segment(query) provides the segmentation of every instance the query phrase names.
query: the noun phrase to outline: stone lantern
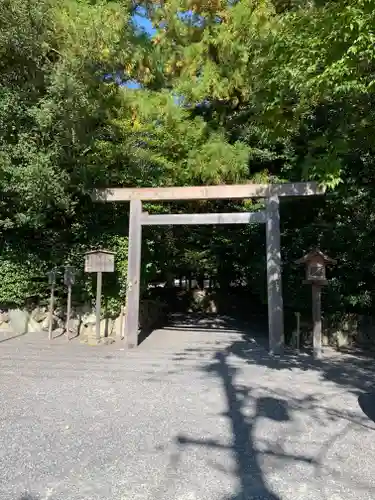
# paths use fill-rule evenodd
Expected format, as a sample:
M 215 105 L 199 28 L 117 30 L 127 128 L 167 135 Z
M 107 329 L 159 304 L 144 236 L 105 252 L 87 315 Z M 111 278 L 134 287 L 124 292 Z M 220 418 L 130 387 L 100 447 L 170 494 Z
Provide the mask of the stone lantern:
M 294 262 L 297 264 L 305 264 L 306 273 L 305 277 L 304 284 L 313 284 L 321 286 L 329 284 L 326 278 L 326 266 L 330 264 L 335 264 L 336 261 L 327 256 L 317 249 L 315 249 L 296 261 Z
M 318 249 L 315 249 L 296 261 L 294 262 L 297 264 L 305 264 L 305 279 L 302 283 L 312 285 L 312 307 L 313 329 L 313 354 L 315 358 L 320 359 L 322 352 L 322 332 L 321 309 L 321 287 L 328 284 L 326 277 L 326 266 L 335 264 L 336 261 L 327 256 Z

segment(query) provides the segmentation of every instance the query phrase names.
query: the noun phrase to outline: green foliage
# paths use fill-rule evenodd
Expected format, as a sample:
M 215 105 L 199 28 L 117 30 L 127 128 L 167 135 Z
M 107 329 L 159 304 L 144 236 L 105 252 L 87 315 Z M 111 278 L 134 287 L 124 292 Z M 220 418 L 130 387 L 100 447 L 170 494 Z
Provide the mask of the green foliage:
M 4 307 L 12 306 L 15 307 L 20 307 L 24 306 L 27 299 L 32 299 L 45 291 L 45 287 L 40 281 L 36 281 L 36 278 L 44 277 L 42 271 L 35 263 L 35 261 L 31 260 L 21 263 L 13 258 L 2 258 L 0 262 L 0 305 Z
M 130 22 L 135 4 L 81 0 L 4 0 L 0 7 L 0 303 L 22 305 L 28 297 L 47 297 L 46 270 L 70 263 L 79 271 L 74 292 L 76 301 L 94 301 L 95 279 L 83 273 L 83 252 L 100 245 L 116 251 L 116 273 L 106 276 L 103 290 L 109 313 L 117 313 L 126 296 L 128 206 L 93 203 L 89 195 L 93 187 L 187 185 L 315 179 L 336 192 L 323 200 L 293 200 L 282 204 L 282 233 L 285 303 L 295 309 L 310 303 L 299 272 L 290 264 L 316 243 L 339 261 L 326 292 L 326 307 L 371 310 L 375 302 L 372 282 L 375 278 L 374 225 L 375 174 L 373 138 L 375 134 L 374 53 L 375 1 L 240 0 L 236 2 L 185 0 L 169 0 L 163 3 L 141 2 L 157 30 L 150 39 Z M 246 280 L 262 301 L 265 296 L 264 236 L 262 227 L 182 228 L 149 228 L 144 231 L 142 282 L 143 291 L 148 281 L 193 273 L 200 277 L 209 272 L 225 287 L 232 281 Z M 148 204 L 149 212 L 173 211 L 182 212 L 260 210 L 261 204 L 248 199 L 243 203 Z M 142 86 L 137 91 L 117 84 L 136 79 Z

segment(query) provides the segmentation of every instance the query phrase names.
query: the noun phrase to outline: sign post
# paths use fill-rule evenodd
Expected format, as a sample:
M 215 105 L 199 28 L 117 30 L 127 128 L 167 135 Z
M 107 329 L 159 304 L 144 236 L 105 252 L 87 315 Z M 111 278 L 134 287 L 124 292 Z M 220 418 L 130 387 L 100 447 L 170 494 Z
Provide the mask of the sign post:
M 316 359 L 320 359 L 322 355 L 322 330 L 321 307 L 321 290 L 323 286 L 328 284 L 326 277 L 326 264 L 334 264 L 337 262 L 324 254 L 319 250 L 317 249 L 294 262 L 297 264 L 305 264 L 306 268 L 306 278 L 303 283 L 312 285 L 312 309 L 313 331 L 313 357 Z
M 54 295 L 56 280 L 56 269 L 53 269 L 47 273 L 48 279 L 48 281 L 51 286 L 50 302 L 49 313 L 49 319 L 48 323 L 49 327 L 48 332 L 48 336 L 49 340 L 52 340 L 53 319 L 54 299 Z
M 101 309 L 101 305 L 102 283 L 102 272 L 98 270 L 97 275 L 97 281 L 96 302 L 96 339 L 99 343 L 100 339 L 100 327 Z
M 315 359 L 320 359 L 322 355 L 322 330 L 321 307 L 321 285 L 312 282 L 312 309 L 313 331 L 313 355 Z
M 101 308 L 102 280 L 102 272 L 114 272 L 114 259 L 115 253 L 107 250 L 102 250 L 100 249 L 86 252 L 85 257 L 85 272 L 97 274 L 96 308 L 96 318 L 95 339 L 98 344 L 100 341 L 100 330 Z
M 70 266 L 66 266 L 65 268 L 64 277 L 64 284 L 68 287 L 67 306 L 66 329 L 66 331 L 67 339 L 70 340 L 70 325 L 71 305 L 71 298 L 72 286 L 75 282 L 75 276 L 74 271 L 75 273 L 74 267 Z

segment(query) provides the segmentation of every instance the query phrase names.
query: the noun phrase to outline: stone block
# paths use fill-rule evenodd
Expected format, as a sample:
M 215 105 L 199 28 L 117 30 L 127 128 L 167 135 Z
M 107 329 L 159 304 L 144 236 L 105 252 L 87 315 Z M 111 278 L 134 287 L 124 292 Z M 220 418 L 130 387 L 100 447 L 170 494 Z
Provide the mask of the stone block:
M 46 331 L 50 330 L 49 329 L 49 320 L 48 316 L 41 322 L 40 327 L 41 325 L 41 330 Z M 52 330 L 54 330 L 58 328 L 58 317 L 57 319 L 54 315 L 52 318 Z
M 125 319 L 124 317 L 122 322 L 121 319 L 121 315 L 117 317 L 112 321 L 112 336 L 116 337 L 120 337 L 123 335 L 123 331 L 120 330 L 124 327 L 124 323 Z
M 96 346 L 102 343 L 102 339 L 96 339 L 96 337 L 94 336 L 88 336 L 86 339 L 86 344 L 92 346 Z
M 31 311 L 31 318 L 35 320 L 36 322 L 40 323 L 48 317 L 48 312 L 47 308 L 43 307 L 37 307 Z
M 9 323 L 10 320 L 9 315 L 9 311 L 5 310 L 7 311 L 0 311 L 0 324 L 5 324 Z
M 217 306 L 214 300 L 210 299 L 208 305 L 206 312 L 211 313 L 217 314 Z
M 85 321 L 82 321 L 81 331 L 81 335 L 88 338 L 96 338 L 96 324 L 95 315 L 86 318 Z M 115 334 L 115 321 L 110 318 L 103 318 L 100 322 L 100 338 L 104 338 L 112 336 Z
M 338 330 L 333 335 L 333 337 L 334 341 L 338 348 L 346 347 L 351 344 L 350 343 L 350 336 L 349 332 Z
M 16 333 L 20 334 L 32 332 L 40 332 L 41 328 L 40 324 L 35 321 L 31 316 L 31 314 L 27 311 L 19 309 L 13 309 L 9 311 L 10 325 L 12 330 Z
M 54 311 L 54 316 L 58 317 L 56 318 L 64 319 L 66 316 L 66 310 L 61 307 L 57 307 Z
M 0 323 L 0 330 L 5 331 L 10 331 L 11 329 L 10 323 L 8 322 L 4 322 Z

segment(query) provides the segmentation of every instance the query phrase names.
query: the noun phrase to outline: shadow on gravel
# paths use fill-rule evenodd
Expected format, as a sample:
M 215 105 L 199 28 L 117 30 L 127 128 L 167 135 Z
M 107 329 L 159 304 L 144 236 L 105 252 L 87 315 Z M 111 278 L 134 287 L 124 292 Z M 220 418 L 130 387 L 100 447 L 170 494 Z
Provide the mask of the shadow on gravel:
M 328 468 L 326 458 L 335 443 L 344 440 L 351 429 L 362 429 L 365 438 L 369 436 L 368 432 L 373 432 L 375 428 L 368 425 L 367 419 L 359 417 L 355 412 L 344 412 L 325 406 L 326 395 L 315 394 L 299 398 L 293 396 L 291 387 L 281 389 L 276 392 L 268 389 L 269 395 L 260 397 L 253 394 L 251 388 L 236 385 L 234 381 L 237 369 L 227 363 L 227 353 L 217 353 L 214 363 L 204 369 L 208 372 L 216 374 L 221 379 L 227 402 L 227 415 L 232 431 L 232 446 L 227 446 L 212 440 L 194 440 L 182 435 L 177 437 L 178 446 L 201 445 L 210 448 L 226 448 L 231 450 L 236 464 L 235 470 L 225 472 L 235 474 L 240 484 L 239 490 L 233 495 L 225 497 L 221 500 L 242 500 L 254 498 L 265 500 L 281 500 L 280 496 L 273 492 L 264 477 L 264 459 L 268 457 L 274 459 L 272 467 L 281 471 L 291 462 L 310 464 L 314 476 L 321 481 L 320 493 L 325 500 L 329 498 L 325 493 L 325 485 L 328 476 L 350 487 L 350 479 L 342 477 L 340 471 Z M 307 449 L 301 454 L 287 453 L 289 439 L 298 439 L 298 429 L 289 428 L 288 435 L 280 427 L 280 434 L 275 441 L 270 440 L 265 448 L 259 449 L 255 442 L 255 428 L 259 419 L 265 418 L 279 423 L 292 421 L 295 412 L 313 419 L 323 427 L 329 422 L 337 423 L 338 429 L 320 448 L 318 452 Z M 375 418 L 375 394 L 371 400 L 373 414 L 367 411 L 368 418 Z M 250 417 L 244 408 L 251 402 L 256 409 Z M 370 491 L 370 486 L 366 483 L 359 485 L 363 491 Z M 344 428 L 340 428 L 340 422 L 346 422 Z M 367 399 L 363 397 L 359 399 L 363 402 Z M 222 470 L 222 466 L 217 466 L 218 470 Z
M 232 443 L 228 445 L 215 440 L 195 439 L 185 435 L 177 435 L 176 440 L 180 454 L 186 446 L 201 446 L 213 449 L 231 449 L 235 463 L 235 470 L 224 470 L 222 465 L 212 464 L 220 471 L 235 475 L 238 479 L 240 487 L 237 493 L 221 500 L 242 500 L 256 498 L 267 500 L 282 500 L 277 494 L 273 492 L 264 477 L 262 467 L 265 457 L 271 457 L 276 460 L 275 467 L 283 469 L 288 463 L 297 462 L 311 465 L 317 478 L 321 479 L 321 493 L 324 498 L 324 485 L 328 475 L 343 483 L 347 481 L 335 470 L 327 470 L 326 456 L 337 441 L 345 439 L 346 434 L 354 428 L 361 428 L 366 436 L 375 430 L 365 417 L 361 418 L 356 412 L 341 411 L 331 406 L 326 394 L 314 394 L 299 398 L 294 396 L 292 387 L 281 387 L 276 391 L 266 387 L 267 397 L 259 397 L 252 388 L 236 384 L 236 374 L 238 369 L 233 366 L 233 357 L 240 358 L 248 364 L 266 367 L 272 370 L 295 370 L 298 378 L 298 370 L 304 371 L 311 370 L 319 373 L 322 379 L 336 384 L 359 396 L 359 404 L 368 418 L 375 421 L 375 394 L 363 394 L 375 380 L 374 360 L 369 357 L 351 354 L 337 354 L 317 361 L 307 354 L 286 353 L 280 357 L 272 356 L 268 353 L 267 339 L 245 333 L 226 348 L 217 352 L 212 362 L 202 367 L 206 373 L 215 374 L 221 382 L 225 395 L 227 406 L 226 415 L 231 425 Z M 344 429 L 340 428 L 323 444 L 318 452 L 311 454 L 308 449 L 301 455 L 287 453 L 289 436 L 283 436 L 280 427 L 280 437 L 260 450 L 255 443 L 255 429 L 258 420 L 266 418 L 279 423 L 291 421 L 294 411 L 311 418 L 323 427 L 329 422 L 346 422 Z M 213 347 L 188 349 L 176 354 L 177 359 L 199 359 Z M 194 331 L 215 328 L 207 324 L 207 318 L 202 318 L 201 327 L 193 326 Z M 224 322 L 219 326 L 225 330 L 229 327 L 228 323 Z M 254 410 L 249 414 L 245 409 L 249 404 Z M 370 487 L 365 483 L 362 487 L 366 491 Z M 298 440 L 298 429 L 294 438 Z M 231 324 L 231 330 L 234 331 L 235 325 Z M 293 426 L 288 432 L 293 434 Z M 188 321 L 186 327 L 191 328 Z
M 18 338 L 23 337 L 28 333 L 26 331 L 25 333 L 17 334 L 10 337 L 4 338 L 6 339 L 2 339 L 1 338 L 0 343 L 2 343 L 13 340 Z
M 368 393 L 362 394 L 359 396 L 358 401 L 360 407 L 363 412 L 368 418 L 374 422 L 375 422 L 375 394 L 373 391 L 372 393 Z
M 254 430 L 258 420 L 266 418 L 279 423 L 291 421 L 291 410 L 295 410 L 295 403 L 285 398 L 275 395 L 260 397 L 253 396 L 251 388 L 236 385 L 235 380 L 237 369 L 227 362 L 227 352 L 217 352 L 212 363 L 203 369 L 208 373 L 214 374 L 220 379 L 224 391 L 227 408 L 225 415 L 230 423 L 232 438 L 232 445 L 227 445 L 215 440 L 197 440 L 184 435 L 178 435 L 176 441 L 180 451 L 186 446 L 202 446 L 214 449 L 227 449 L 231 450 L 235 463 L 235 470 L 225 470 L 224 472 L 235 475 L 239 482 L 239 492 L 222 500 L 241 500 L 255 498 L 266 500 L 281 500 L 280 496 L 273 492 L 265 480 L 262 469 L 262 462 L 265 456 L 280 460 L 284 465 L 291 461 L 297 461 L 319 466 L 313 457 L 288 454 L 279 441 L 268 449 L 260 451 L 256 448 L 254 441 Z M 255 410 L 252 416 L 246 415 L 245 408 L 250 402 L 254 403 Z M 223 472 L 223 467 L 213 463 L 214 467 Z M 309 405 L 313 402 L 309 400 L 298 403 Z
M 337 353 L 333 356 L 326 357 L 319 360 L 315 360 L 309 355 L 305 353 L 300 353 L 286 352 L 280 356 L 272 356 L 267 352 L 267 340 L 250 338 L 245 333 L 240 340 L 236 341 L 228 348 L 227 352 L 245 360 L 249 364 L 260 365 L 275 370 L 291 370 L 296 369 L 304 371 L 309 370 L 318 372 L 323 380 L 334 382 L 336 384 L 344 387 L 354 394 L 358 395 L 372 387 L 375 381 L 375 362 L 372 356 L 359 355 L 354 351 L 351 353 Z
M 227 403 L 227 416 L 230 422 L 233 437 L 232 450 L 236 465 L 235 473 L 240 482 L 240 492 L 231 498 L 238 500 L 245 498 L 261 498 L 272 500 L 279 500 L 278 496 L 273 493 L 265 482 L 253 440 L 253 428 L 258 418 L 262 416 L 278 422 L 284 422 L 290 419 L 287 401 L 272 397 L 258 399 L 256 403 L 255 415 L 250 419 L 246 419 L 242 410 L 244 404 L 249 397 L 251 389 L 245 387 L 235 388 L 234 379 L 236 369 L 227 365 L 225 353 L 217 353 L 215 362 L 207 368 L 207 372 L 216 374 L 221 379 Z
M 230 317 L 205 314 L 191 314 L 189 315 L 174 315 L 171 319 L 168 329 L 176 331 L 187 331 L 192 330 L 203 333 L 215 331 L 225 333 L 235 333 L 238 339 L 233 342 L 226 350 L 226 354 L 231 354 L 242 359 L 249 365 L 259 365 L 275 370 L 289 370 L 298 369 L 303 371 L 312 370 L 320 373 L 323 380 L 330 381 L 346 388 L 354 394 L 358 395 L 363 392 L 367 392 L 375 385 L 375 363 L 374 356 L 363 351 L 355 350 L 342 352 L 316 361 L 306 352 L 297 353 L 290 350 L 279 356 L 271 356 L 268 351 L 268 338 L 262 326 L 248 322 L 236 320 Z M 181 358 L 194 352 L 188 349 L 183 353 L 178 354 Z
M 203 333 L 209 331 L 216 331 L 226 333 L 237 333 L 257 330 L 259 336 L 265 336 L 264 327 L 260 322 L 256 324 L 255 320 L 249 321 L 234 318 L 230 316 L 220 315 L 213 313 L 191 313 L 189 314 L 171 314 L 168 319 L 167 326 L 168 330 L 177 331 L 189 331 L 193 330 L 197 332 L 201 331 Z

